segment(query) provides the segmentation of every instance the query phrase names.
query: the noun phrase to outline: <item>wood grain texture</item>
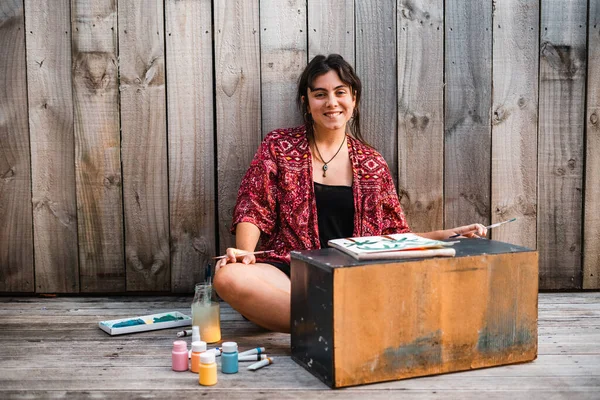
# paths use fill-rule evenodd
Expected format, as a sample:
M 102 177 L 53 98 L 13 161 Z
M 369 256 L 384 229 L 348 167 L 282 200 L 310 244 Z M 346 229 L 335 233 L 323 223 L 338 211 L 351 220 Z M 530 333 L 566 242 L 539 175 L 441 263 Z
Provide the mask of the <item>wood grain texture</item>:
M 357 388 L 353 391 L 333 391 L 329 389 L 316 391 L 313 387 L 292 390 L 274 389 L 249 389 L 245 388 L 223 389 L 219 386 L 207 388 L 190 387 L 173 389 L 145 389 L 115 391 L 107 389 L 76 391 L 92 398 L 112 399 L 135 398 L 173 400 L 183 397 L 191 397 L 210 394 L 210 400 L 235 400 L 253 398 L 258 395 L 267 398 L 275 398 L 283 400 L 311 398 L 315 396 L 319 399 L 378 400 L 387 400 L 394 395 L 407 400 L 428 400 L 435 396 L 453 398 L 459 398 L 465 400 L 477 400 L 481 398 L 483 392 L 479 389 L 466 389 L 457 385 L 466 383 L 462 380 L 448 389 L 436 387 L 432 388 L 419 387 L 406 392 L 390 393 L 388 389 L 369 386 Z M 567 389 L 561 388 L 557 383 L 561 379 L 544 379 L 534 386 L 529 384 L 522 389 L 521 384 L 528 381 L 524 378 L 515 378 L 505 383 L 514 385 L 518 388 L 512 391 L 504 390 L 497 392 L 490 389 L 484 392 L 485 398 L 491 400 L 503 400 L 509 397 L 515 400 L 528 400 L 532 398 L 553 399 L 566 399 L 572 396 L 578 400 L 597 400 L 597 393 L 594 393 L 593 378 L 583 379 L 579 375 Z M 59 389 L 57 390 L 8 390 L 3 392 L 8 400 L 37 398 L 52 399 L 62 399 L 73 394 Z M 156 372 L 151 369 L 148 373 Z M 282 368 L 288 367 L 283 364 Z
M 473 222 L 491 223 L 517 216 L 517 222 L 490 231 L 492 238 L 540 249 L 542 288 L 600 288 L 600 165 L 599 68 L 600 29 L 598 0 L 478 2 L 446 0 L 443 15 L 437 0 L 385 1 L 315 0 L 285 2 L 182 0 L 55 0 L 3 0 L 0 6 L 0 141 L 0 291 L 80 292 L 116 290 L 129 275 L 127 290 L 189 291 L 183 287 L 202 278 L 206 257 L 235 243 L 228 230 L 239 184 L 269 124 L 292 125 L 293 100 L 271 102 L 261 83 L 276 85 L 271 93 L 291 93 L 291 69 L 283 64 L 303 51 L 307 60 L 320 53 L 338 52 L 355 65 L 365 85 L 362 109 L 364 137 L 382 151 L 390 165 L 411 227 L 416 231 L 437 229 L 440 215 L 446 228 Z M 443 178 L 437 175 L 440 154 L 435 141 L 438 76 L 442 61 L 434 58 L 441 30 L 444 37 L 445 103 Z M 146 18 L 166 5 L 177 12 L 177 17 Z M 205 21 L 209 4 L 214 3 L 214 31 Z M 113 13 L 136 28 L 120 29 Z M 79 18 L 77 9 L 89 9 L 93 19 Z M 121 45 L 120 71 L 115 71 L 116 52 Z M 171 37 L 162 35 L 164 23 L 170 24 Z M 270 75 L 268 53 L 278 70 Z M 435 199 L 442 195 L 445 204 L 440 212 Z M 123 140 L 115 133 L 119 126 L 122 117 Z M 114 88 L 113 79 L 120 74 L 120 87 Z M 539 65 L 538 89 L 533 75 Z M 119 156 L 126 174 L 119 172 Z
M 315 395 L 320 399 L 336 399 L 359 400 L 367 398 L 371 400 L 390 400 L 389 389 L 380 389 L 369 386 L 351 391 L 346 390 L 342 393 L 338 391 L 324 390 L 316 394 L 314 389 L 279 390 L 269 389 L 241 389 L 231 390 L 218 387 L 204 388 L 179 388 L 175 391 L 170 389 L 144 390 L 131 390 L 113 391 L 109 389 L 91 390 L 84 392 L 87 396 L 109 400 L 127 398 L 136 398 L 170 400 L 177 400 L 183 396 L 196 397 L 200 391 L 203 395 L 210 393 L 211 400 L 233 400 L 253 398 L 258 390 L 260 396 L 284 400 L 295 399 L 305 399 Z M 593 378 L 581 380 L 578 376 L 572 387 L 565 389 L 559 387 L 556 380 L 544 379 L 537 388 L 533 388 L 529 385 L 525 388 L 519 388 L 510 392 L 506 391 L 497 392 L 490 390 L 485 391 L 485 398 L 491 400 L 503 400 L 509 397 L 514 400 L 530 400 L 533 396 L 545 399 L 565 399 L 575 395 L 578 400 L 597 400 L 597 394 L 593 392 L 594 388 L 593 384 L 589 387 L 575 386 L 579 384 L 593 382 Z M 438 388 L 429 389 L 421 388 L 406 392 L 398 393 L 397 396 L 407 400 L 427 400 L 435 396 L 444 396 L 458 398 L 465 400 L 481 400 L 482 393 L 480 389 L 467 389 L 453 385 L 452 389 L 445 390 Z M 56 399 L 63 399 L 73 394 L 63 390 L 8 390 L 3 392 L 8 400 L 13 399 L 29 399 L 33 398 Z M 510 380 L 510 384 L 518 385 L 526 379 Z M 552 388 L 541 387 L 545 384 Z
M 73 129 L 73 101 L 72 97 L 70 4 L 69 0 L 25 0 L 28 99 L 31 151 L 33 220 L 35 251 L 35 276 L 37 292 L 79 292 L 79 280 L 74 150 Z
M 118 14 L 120 75 L 124 210 L 125 216 L 125 246 L 127 291 L 144 290 L 166 291 L 171 289 L 170 274 L 168 194 L 164 48 L 164 29 L 163 2 L 159 0 L 120 0 Z
M 490 127 L 492 48 L 492 2 L 468 2 L 461 0 L 450 0 L 446 2 L 445 17 L 445 72 L 446 76 L 445 109 L 445 160 L 444 175 L 445 213 L 444 219 L 446 228 L 478 222 L 487 225 L 490 220 L 490 183 L 491 131 Z
M 260 59 L 262 128 L 263 136 L 273 130 L 301 125 L 303 120 L 295 101 L 298 79 L 307 64 L 306 0 L 292 0 L 285 2 L 274 0 L 261 0 L 259 13 L 260 17 Z
M 211 387 L 198 386 L 198 378 L 191 373 L 178 373 L 171 370 L 170 350 L 178 328 L 111 337 L 98 328 L 97 321 L 164 311 L 189 312 L 190 296 L 169 296 L 61 297 L 54 298 L 0 297 L 0 323 L 0 397 L 4 399 L 59 398 L 71 397 L 120 399 L 126 398 L 175 399 L 186 397 L 203 397 L 221 399 L 271 398 L 276 399 L 380 399 L 399 398 L 406 399 L 457 398 L 470 400 L 487 399 L 596 399 L 600 386 L 600 350 L 597 345 L 600 338 L 600 312 L 600 292 L 580 293 L 544 293 L 539 295 L 539 356 L 535 362 L 354 387 L 334 392 L 290 359 L 290 335 L 264 331 L 247 321 L 225 304 L 221 305 L 223 337 L 237 341 L 241 350 L 263 345 L 275 359 L 275 364 L 254 373 L 241 369 L 238 374 L 228 375 L 219 372 L 218 385 Z M 553 321 L 568 320 L 557 326 Z
M 118 81 L 117 50 L 117 4 L 111 0 L 105 0 L 92 2 L 85 0 L 71 0 L 74 114 L 75 158 L 78 213 L 78 225 L 81 292 L 125 292 L 125 268 L 123 252 L 123 210 L 122 203 Z
M 215 200 L 213 91 L 211 2 L 207 0 L 199 1 L 192 0 L 182 1 L 169 0 L 165 3 L 166 25 L 168 130 L 169 134 L 169 170 L 171 249 L 171 292 L 193 292 L 194 283 L 204 281 L 205 267 L 215 253 Z
M 443 188 L 444 162 L 443 101 L 444 97 L 443 80 L 444 26 L 444 6 L 442 0 L 423 0 L 421 1 L 399 1 L 397 15 L 398 23 L 398 190 L 402 206 L 407 218 L 409 225 L 414 232 L 426 232 L 443 228 Z
M 581 237 L 582 219 L 583 148 L 585 109 L 587 0 L 577 0 L 566 3 L 558 0 L 544 0 L 541 4 L 541 24 L 538 155 L 538 215 L 537 240 L 540 253 L 540 289 L 582 288 Z
M 221 254 L 228 247 L 233 247 L 235 242 L 229 230 L 240 183 L 261 141 L 261 106 L 259 38 L 259 9 L 258 0 L 247 1 L 239 0 L 229 0 L 215 3 L 215 52 L 217 127 L 217 162 L 219 241 Z
M 321 54 L 326 55 L 334 53 L 339 54 L 352 65 L 355 65 L 355 12 L 354 0 L 307 0 L 308 18 L 308 47 L 309 61 L 317 55 Z
M 600 289 L 600 0 L 590 0 L 589 7 L 588 32 L 587 109 L 586 122 L 587 126 L 586 135 L 585 200 L 583 231 L 584 238 L 583 251 L 583 289 Z
M 398 178 L 397 129 L 397 105 L 398 97 L 397 93 L 396 30 L 396 1 L 390 0 L 379 1 L 371 0 L 355 2 L 356 30 L 356 64 L 355 69 L 363 84 L 362 100 L 359 106 L 360 113 L 362 136 L 383 155 L 390 169 L 394 183 L 397 187 Z
M 517 217 L 515 222 L 492 230 L 488 236 L 494 239 L 535 249 L 537 245 L 536 239 L 537 213 L 537 119 L 538 90 L 539 18 L 539 5 L 537 0 L 512 0 L 507 2 L 496 2 L 493 19 L 493 71 L 492 126 L 492 167 L 491 174 L 492 196 L 492 224 Z
M 0 4 L 0 47 L 3 55 L 0 59 L 0 137 L 0 292 L 34 292 L 33 238 L 32 225 L 30 151 L 27 108 L 27 95 L 24 10 L 22 0 L 11 0 Z

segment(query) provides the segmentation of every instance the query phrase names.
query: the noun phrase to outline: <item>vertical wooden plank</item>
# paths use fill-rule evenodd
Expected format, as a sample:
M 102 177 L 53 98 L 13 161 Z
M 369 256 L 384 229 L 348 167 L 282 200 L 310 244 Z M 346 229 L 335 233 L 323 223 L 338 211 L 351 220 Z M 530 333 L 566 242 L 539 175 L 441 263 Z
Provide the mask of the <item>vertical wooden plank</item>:
M 73 41 L 73 85 L 74 107 L 75 158 L 77 189 L 80 278 L 81 292 L 125 292 L 125 270 L 123 252 L 123 237 L 120 144 L 117 59 L 117 4 L 111 0 L 91 1 L 83 0 L 72 0 L 71 5 Z
M 538 165 L 538 222 L 537 237 L 540 254 L 540 289 L 582 288 L 582 267 L 581 258 L 583 145 L 585 108 L 587 0 L 577 0 L 566 2 L 558 0 L 544 0 L 541 4 L 540 85 Z
M 297 108 L 295 100 L 298 79 L 307 63 L 306 0 L 291 0 L 284 3 L 277 0 L 260 0 L 260 40 L 261 86 L 262 100 L 261 108 L 263 112 L 262 121 L 262 129 L 263 135 L 275 129 L 301 125 L 304 121 Z
M 412 230 L 418 232 L 424 232 L 443 228 L 443 163 L 444 157 L 443 108 L 443 57 L 444 47 L 443 0 L 402 1 L 398 5 L 398 140 L 398 188 L 402 205 Z
M 589 9 L 588 38 L 587 105 L 587 128 L 585 182 L 584 243 L 583 250 L 583 289 L 600 289 L 600 0 L 590 0 Z
M 363 83 L 363 93 L 360 108 L 361 128 L 365 139 L 379 151 L 388 163 L 395 184 L 397 185 L 398 161 L 397 146 L 398 142 L 397 133 L 397 96 L 396 25 L 396 0 L 377 1 L 373 0 L 355 2 L 356 28 L 356 71 Z
M 215 3 L 215 53 L 216 75 L 217 137 L 217 163 L 219 234 L 220 251 L 235 245 L 234 239 L 229 232 L 238 189 L 242 178 L 248 168 L 261 140 L 261 124 L 259 40 L 259 9 L 258 0 L 228 0 Z
M 3 55 L 0 59 L 0 76 L 3 80 L 0 98 L 0 292 L 29 292 L 34 291 L 33 246 L 31 192 L 30 150 L 28 126 L 27 105 L 26 68 L 23 0 L 11 0 L 0 3 L 0 47 Z
M 74 155 L 72 82 L 71 75 L 71 36 L 69 0 L 25 0 L 28 98 L 31 150 L 33 219 L 35 250 L 35 276 L 37 292 L 79 292 L 79 286 Z
M 493 62 L 492 139 L 492 223 L 498 222 L 516 217 L 517 221 L 490 231 L 490 236 L 494 239 L 536 249 L 537 203 L 537 122 L 538 88 L 539 22 L 539 5 L 537 0 L 511 0 L 502 2 L 496 2 L 493 19 Z
M 166 27 L 167 87 L 170 202 L 171 255 L 171 291 L 176 292 L 192 292 L 195 283 L 204 280 L 205 266 L 215 252 L 214 132 L 213 99 L 212 13 L 210 0 L 187 0 L 183 1 L 169 0 L 165 3 Z
M 445 14 L 446 51 L 445 60 L 446 81 L 445 106 L 445 182 L 444 186 L 445 202 L 445 226 L 449 228 L 475 222 L 488 224 L 490 220 L 490 174 L 491 140 L 490 123 L 491 89 L 492 21 L 492 2 L 470 2 L 462 0 L 447 0 Z
M 166 111 L 164 57 L 164 29 L 163 2 L 159 0 L 120 0 L 118 16 L 120 71 L 123 181 L 125 221 L 125 245 L 127 290 L 170 290 L 170 273 L 166 128 Z
M 326 55 L 334 53 L 339 54 L 347 61 L 355 66 L 355 31 L 354 0 L 307 0 L 308 30 L 308 47 L 309 61 L 317 55 L 321 54 Z

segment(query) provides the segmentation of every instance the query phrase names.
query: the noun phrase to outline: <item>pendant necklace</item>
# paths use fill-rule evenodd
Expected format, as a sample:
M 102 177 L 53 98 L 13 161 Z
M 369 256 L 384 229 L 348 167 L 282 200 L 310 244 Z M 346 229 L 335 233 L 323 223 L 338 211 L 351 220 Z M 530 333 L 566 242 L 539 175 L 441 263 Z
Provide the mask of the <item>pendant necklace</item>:
M 323 177 L 326 177 L 326 172 L 328 169 L 328 164 L 337 156 L 346 140 L 346 136 L 344 134 L 344 138 L 340 146 L 336 152 L 331 158 L 329 161 L 325 162 L 324 158 L 322 156 L 318 148 L 315 139 L 314 144 L 315 148 L 319 157 L 324 164 L 322 168 L 323 170 Z

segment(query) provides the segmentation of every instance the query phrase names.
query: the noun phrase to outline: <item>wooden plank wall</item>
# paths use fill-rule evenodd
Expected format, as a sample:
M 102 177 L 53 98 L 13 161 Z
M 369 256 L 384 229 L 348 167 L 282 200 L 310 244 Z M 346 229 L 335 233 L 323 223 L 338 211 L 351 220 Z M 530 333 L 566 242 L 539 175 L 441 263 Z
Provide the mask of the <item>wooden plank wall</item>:
M 115 2 L 108 0 L 97 1 L 92 3 L 80 0 L 71 0 L 71 13 L 73 72 L 74 127 L 78 233 L 79 247 L 79 271 L 81 291 L 90 292 L 125 291 L 125 277 L 123 251 L 123 237 L 121 175 L 118 86 L 117 38 L 117 8 Z
M 24 0 L 25 16 L 29 126 L 31 150 L 32 201 L 33 213 L 35 284 L 36 292 L 80 292 L 76 198 L 72 77 L 70 0 Z
M 0 91 L 0 291 L 30 292 L 34 290 L 33 245 L 31 191 L 30 147 L 28 127 L 27 100 L 24 11 L 22 0 L 12 0 L 0 3 L 0 49 L 3 49 L 3 55 L 0 59 L 0 81 L 5 89 Z
M 236 244 L 230 233 L 231 221 L 236 200 L 236 194 L 243 176 L 250 163 L 261 140 L 261 110 L 259 0 L 227 0 L 214 3 L 214 35 L 216 84 L 215 97 L 216 101 L 217 185 L 216 199 L 218 211 L 220 251 Z
M 584 264 L 583 277 L 583 289 L 595 289 L 600 288 L 600 149 L 600 0 L 594 0 L 590 2 L 588 24 L 588 56 L 587 63 L 588 69 L 587 82 L 586 145 L 585 173 L 584 230 L 583 257 Z
M 340 53 L 353 64 L 364 84 L 361 112 L 363 135 L 387 158 L 408 220 L 414 231 L 425 231 L 474 222 L 492 223 L 515 217 L 518 221 L 490 231 L 492 238 L 540 250 L 540 289 L 600 289 L 600 0 L 512 0 L 501 2 L 470 2 L 466 0 L 295 0 L 283 3 L 269 0 L 8 0 L 0 6 L 0 292 L 78 293 L 89 292 L 192 292 L 194 283 L 202 280 L 211 257 L 235 243 L 229 229 L 238 186 L 264 135 L 273 129 L 301 123 L 294 101 L 298 76 L 309 60 L 317 54 Z
M 398 175 L 397 128 L 397 96 L 396 21 L 396 0 L 365 0 L 355 2 L 356 42 L 356 60 L 355 71 L 361 79 L 363 88 L 360 110 L 361 130 L 366 133 L 365 139 L 383 155 L 389 166 L 396 184 Z
M 492 127 L 491 222 L 495 223 L 513 218 L 518 218 L 509 229 L 493 230 L 490 236 L 496 240 L 519 243 L 530 248 L 536 248 L 537 216 L 536 212 L 537 148 L 538 65 L 539 7 L 538 0 L 512 0 L 495 3 L 493 30 L 493 59 Z
M 355 9 L 354 0 L 307 0 L 308 16 L 308 40 L 309 60 L 319 54 L 327 54 L 336 53 L 341 55 L 354 66 L 355 62 Z M 330 22 L 335 20 L 335 24 Z
M 277 128 L 301 125 L 303 120 L 294 101 L 296 93 L 297 80 L 307 63 L 307 39 L 306 6 L 302 0 L 293 0 L 283 3 L 277 0 L 260 0 L 260 59 L 261 89 L 262 131 L 263 135 Z
M 468 2 L 460 0 L 450 0 L 446 2 L 445 17 L 445 136 L 444 197 L 445 210 L 444 215 L 445 226 L 450 227 L 464 225 L 476 220 L 487 226 L 490 219 L 490 178 L 491 137 L 490 114 L 492 86 L 491 82 L 492 72 L 491 66 L 492 48 L 492 2 Z
M 560 0 L 542 0 L 541 7 L 539 117 L 538 171 L 538 219 L 537 236 L 538 248 L 544 248 L 540 253 L 540 286 L 550 289 L 582 287 L 582 246 L 583 150 L 585 107 L 585 93 L 587 62 L 586 50 L 587 22 L 587 0 L 576 0 L 566 3 Z
M 444 76 L 444 9 L 442 0 L 424 0 L 415 2 L 399 2 L 398 17 L 398 147 L 399 171 L 398 190 L 403 208 L 413 230 L 417 232 L 425 232 L 437 229 L 443 225 L 444 189 Z M 412 168 L 417 164 L 421 168 Z
M 123 186 L 125 236 L 126 282 L 128 290 L 155 291 L 169 291 L 171 287 L 168 198 L 165 67 L 164 54 L 164 8 L 161 0 L 120 0 L 118 13 L 120 73 Z
M 215 222 L 214 121 L 212 35 L 212 7 L 210 1 L 180 0 L 168 0 L 165 6 L 167 83 L 169 174 L 170 234 L 171 254 L 171 289 L 175 292 L 191 292 L 195 283 L 202 281 L 205 266 L 215 253 Z

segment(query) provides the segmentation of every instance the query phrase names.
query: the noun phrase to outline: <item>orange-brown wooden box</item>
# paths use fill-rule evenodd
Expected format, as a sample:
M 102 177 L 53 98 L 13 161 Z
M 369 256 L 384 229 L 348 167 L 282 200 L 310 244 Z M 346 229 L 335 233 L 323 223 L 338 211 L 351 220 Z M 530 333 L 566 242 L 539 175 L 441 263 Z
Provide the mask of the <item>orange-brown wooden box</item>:
M 463 239 L 455 245 L 457 257 L 385 261 L 360 262 L 334 249 L 292 252 L 291 338 L 292 358 L 328 385 L 334 388 L 531 361 L 537 357 L 538 253 L 529 249 L 501 242 L 483 239 Z

